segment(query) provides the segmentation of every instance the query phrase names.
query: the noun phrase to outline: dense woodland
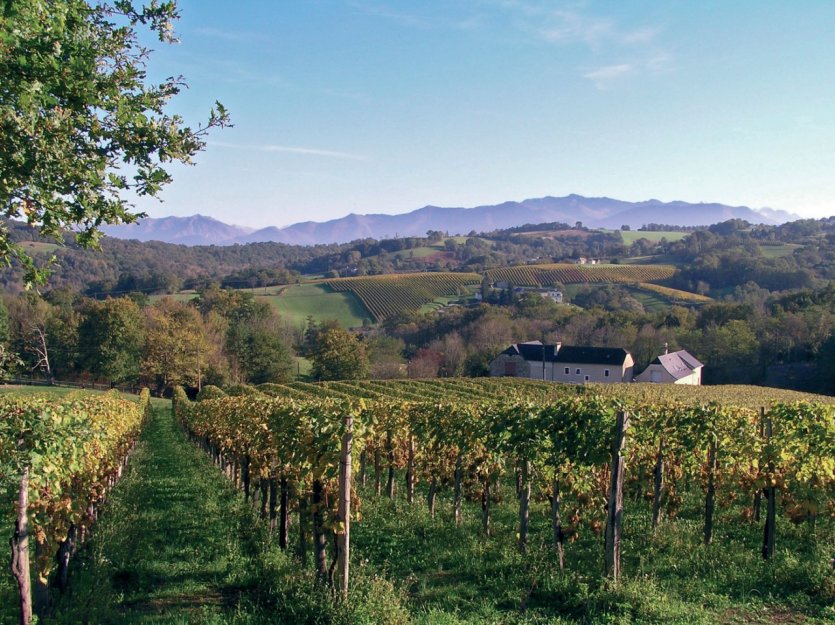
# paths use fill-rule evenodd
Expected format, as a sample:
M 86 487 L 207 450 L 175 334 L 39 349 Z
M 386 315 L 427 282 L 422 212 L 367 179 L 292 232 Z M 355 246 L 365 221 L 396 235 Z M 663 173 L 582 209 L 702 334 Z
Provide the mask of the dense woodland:
M 6 373 L 32 373 L 56 379 L 136 384 L 144 381 L 160 391 L 178 385 L 278 382 L 294 378 L 301 372 L 292 357 L 305 356 L 313 362 L 312 378 L 485 375 L 489 361 L 511 342 L 540 339 L 578 345 L 621 346 L 631 350 L 640 370 L 665 348 L 689 350 L 706 364 L 705 382 L 764 384 L 835 393 L 833 319 L 835 308 L 835 219 L 798 221 L 780 226 L 755 226 L 736 220 L 692 231 L 679 241 L 639 239 L 627 247 L 618 233 L 583 230 L 582 225 L 547 224 L 454 239 L 433 231 L 426 237 L 309 247 L 269 243 L 224 247 L 196 247 L 104 239 L 101 252 L 83 251 L 69 244 L 51 251 L 58 257 L 48 289 L 22 293 L 19 270 L 13 267 L 3 271 L 4 295 L 0 313 L 0 351 Z M 680 270 L 668 285 L 713 296 L 717 302 L 697 307 L 672 306 L 660 311 L 647 310 L 625 285 L 587 285 L 572 290 L 570 306 L 555 304 L 536 295 L 505 293 L 476 306 L 448 309 L 443 315 L 402 313 L 357 337 L 332 323 L 308 321 L 307 327 L 292 327 L 264 302 L 234 288 L 293 283 L 303 275 L 359 275 L 420 269 L 474 271 L 529 262 L 563 261 L 582 256 L 601 257 L 613 262 L 642 260 L 676 264 Z M 187 287 L 200 294 L 193 302 L 153 297 Z M 16 241 L 38 240 L 30 229 L 12 223 L 11 232 Z M 408 251 L 434 244 L 443 251 L 418 257 Z M 347 359 L 355 364 L 345 369 L 335 364 Z M 50 247 L 39 239 L 34 249 Z

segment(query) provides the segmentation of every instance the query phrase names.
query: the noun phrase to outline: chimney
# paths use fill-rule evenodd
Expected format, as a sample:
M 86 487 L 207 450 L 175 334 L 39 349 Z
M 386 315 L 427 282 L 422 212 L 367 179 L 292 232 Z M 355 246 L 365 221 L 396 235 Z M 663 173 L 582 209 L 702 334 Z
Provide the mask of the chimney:
M 668 353 L 668 344 L 666 341 L 664 344 L 664 354 L 667 355 Z

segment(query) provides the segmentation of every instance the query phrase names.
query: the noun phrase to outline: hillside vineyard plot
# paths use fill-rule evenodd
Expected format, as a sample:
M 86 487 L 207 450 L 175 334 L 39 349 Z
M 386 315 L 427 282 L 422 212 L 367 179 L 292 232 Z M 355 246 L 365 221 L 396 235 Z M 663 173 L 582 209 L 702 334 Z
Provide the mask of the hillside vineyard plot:
M 670 265 L 581 265 L 562 263 L 558 264 L 530 265 L 501 268 L 488 271 L 487 275 L 493 283 L 504 281 L 516 286 L 544 287 L 559 284 L 594 283 L 643 283 L 660 281 L 672 277 L 677 269 Z
M 180 389 L 175 396 L 175 413 L 194 442 L 202 447 L 250 499 L 260 497 L 260 512 L 279 533 L 279 543 L 286 549 L 290 510 L 298 511 L 302 554 L 312 536 L 315 567 L 322 580 L 338 587 L 343 597 L 348 597 L 351 510 L 360 495 L 393 498 L 398 475 L 404 475 L 406 502 L 417 506 L 416 487 L 420 482 L 432 516 L 439 498 L 452 500 L 451 524 L 460 524 L 463 499 L 481 500 L 481 528 L 487 540 L 494 532 L 491 512 L 502 477 L 515 476 L 519 510 L 516 538 L 520 552 L 527 552 L 532 493 L 546 493 L 550 503 L 552 543 L 562 569 L 569 546 L 583 531 L 600 535 L 606 575 L 617 579 L 621 572 L 619 549 L 626 500 L 652 517 L 651 533 L 661 523 L 675 524 L 684 496 L 704 501 L 698 530 L 688 521 L 681 528 L 706 545 L 714 542 L 717 511 L 739 505 L 749 523 L 763 524 L 762 557 L 768 560 L 774 554 L 778 514 L 807 525 L 814 536 L 832 536 L 835 505 L 835 406 L 830 398 L 755 387 L 677 387 L 656 385 L 566 386 L 515 380 L 407 381 L 293 384 L 284 395 L 279 384 L 263 388 L 271 393 L 190 401 Z
M 652 292 L 660 295 L 668 299 L 673 302 L 680 302 L 690 304 L 702 304 L 714 301 L 711 297 L 667 287 L 645 282 L 633 285 L 638 289 Z
M 480 283 L 482 277 L 473 273 L 416 273 L 414 274 L 391 274 L 376 276 L 332 279 L 325 282 L 332 290 L 339 292 L 351 291 L 361 300 L 377 322 L 385 318 L 406 310 L 415 310 L 439 297 L 453 296 L 463 294 L 467 288 Z

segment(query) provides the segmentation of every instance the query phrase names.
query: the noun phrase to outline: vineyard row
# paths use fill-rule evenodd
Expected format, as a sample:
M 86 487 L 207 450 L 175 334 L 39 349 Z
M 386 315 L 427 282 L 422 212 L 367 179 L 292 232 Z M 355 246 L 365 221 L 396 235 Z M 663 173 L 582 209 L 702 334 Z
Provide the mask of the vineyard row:
M 530 265 L 507 267 L 490 270 L 486 274 L 492 282 L 507 282 L 516 286 L 543 287 L 559 284 L 594 283 L 641 283 L 654 282 L 670 278 L 676 273 L 676 267 L 669 265 L 579 265 L 563 263 L 559 264 Z
M 180 391 L 175 398 L 175 412 L 190 434 L 250 497 L 261 490 L 262 513 L 274 522 L 286 547 L 290 509 L 297 511 L 303 542 L 308 525 L 312 533 L 316 566 L 322 578 L 335 582 L 333 570 L 326 567 L 329 535 L 340 545 L 334 559 L 347 565 L 350 502 L 359 497 L 353 473 L 363 485 L 373 476 L 374 494 L 394 496 L 396 471 L 405 474 L 406 499 L 413 504 L 418 482 L 428 488 L 427 503 L 434 515 L 436 498 L 451 490 L 454 523 L 460 522 L 462 498 L 481 499 L 483 532 L 490 535 L 493 492 L 502 476 L 515 476 L 520 502 L 518 537 L 520 550 L 526 550 L 528 510 L 533 492 L 542 494 L 551 504 L 554 545 L 562 564 L 565 542 L 585 530 L 605 533 L 607 573 L 619 574 L 618 541 L 621 503 L 626 487 L 637 501 L 648 490 L 653 526 L 677 516 L 686 484 L 705 494 L 702 541 L 713 541 L 714 511 L 744 501 L 754 520 L 765 510 L 764 556 L 774 550 L 777 503 L 794 522 L 835 518 L 835 406 L 821 402 L 770 403 L 798 396 L 747 387 L 689 390 L 646 388 L 617 390 L 499 381 L 434 381 L 335 383 L 328 385 L 291 385 L 283 396 L 280 384 L 264 388 L 273 395 L 221 396 L 190 403 Z M 335 578 L 347 593 L 347 568 Z
M 356 295 L 377 321 L 405 310 L 416 310 L 439 297 L 460 295 L 469 287 L 479 284 L 481 278 L 478 274 L 468 273 L 417 273 L 415 274 L 390 274 L 378 276 L 333 279 L 325 282 L 332 290 L 339 292 L 350 292 Z
M 5 503 L 4 522 L 13 528 L 11 543 L 12 570 L 19 592 L 21 623 L 29 624 L 33 611 L 42 616 L 48 609 L 50 581 L 62 590 L 66 588 L 69 564 L 78 544 L 85 541 L 98 509 L 122 474 L 150 408 L 150 396 L 146 388 L 137 401 L 120 400 L 115 394 L 95 395 L 77 393 L 60 402 L 41 397 L 0 396 L 0 479 Z M 30 571 L 30 537 L 35 541 L 35 581 L 33 590 Z

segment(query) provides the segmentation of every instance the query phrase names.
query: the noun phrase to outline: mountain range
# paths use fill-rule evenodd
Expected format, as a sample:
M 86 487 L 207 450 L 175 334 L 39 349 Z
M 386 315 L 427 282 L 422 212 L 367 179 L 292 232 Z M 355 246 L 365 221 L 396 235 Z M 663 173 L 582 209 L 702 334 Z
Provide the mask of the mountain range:
M 797 215 L 774 209 L 755 210 L 744 206 L 732 206 L 716 203 L 663 202 L 655 199 L 638 202 L 630 202 L 607 198 L 590 198 L 572 194 L 564 197 L 548 197 L 467 208 L 428 206 L 398 215 L 374 214 L 359 215 L 353 213 L 341 218 L 323 222 L 302 222 L 281 228 L 271 227 L 256 229 L 226 224 L 213 218 L 200 215 L 185 217 L 146 218 L 135 224 L 103 227 L 105 234 L 113 237 L 146 241 L 153 240 L 188 245 L 229 245 L 271 241 L 301 245 L 340 243 L 366 238 L 378 239 L 409 236 L 424 236 L 429 229 L 462 235 L 548 222 L 583 223 L 585 227 L 615 229 L 627 225 L 634 229 L 650 223 L 689 226 L 709 225 L 735 218 L 743 219 L 752 223 L 777 224 L 800 219 Z

